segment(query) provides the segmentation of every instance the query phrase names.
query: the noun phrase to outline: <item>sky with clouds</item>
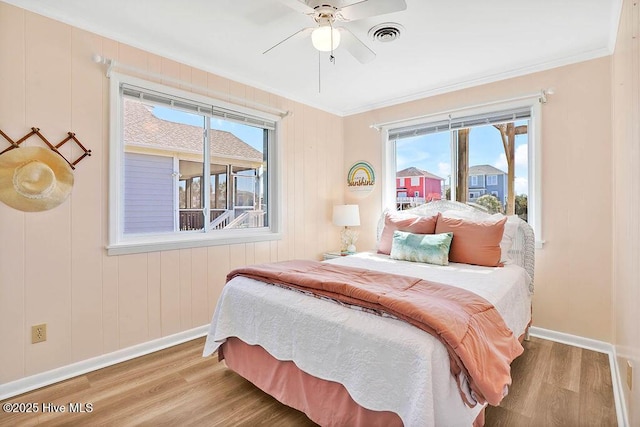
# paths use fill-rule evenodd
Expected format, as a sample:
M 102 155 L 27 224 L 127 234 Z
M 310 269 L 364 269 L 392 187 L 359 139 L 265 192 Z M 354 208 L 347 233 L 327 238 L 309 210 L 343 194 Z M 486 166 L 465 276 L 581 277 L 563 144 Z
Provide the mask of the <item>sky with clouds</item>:
M 440 133 L 398 140 L 396 144 L 396 161 L 397 171 L 413 166 L 427 171 L 443 178 L 447 184 L 451 170 L 451 162 L 450 135 L 448 131 Z M 471 166 L 480 165 L 491 165 L 507 173 L 507 164 L 502 142 L 499 131 L 490 125 L 471 128 L 469 138 L 469 162 Z M 516 135 L 515 170 L 516 174 L 515 183 L 516 194 L 528 194 L 528 175 L 527 171 L 528 155 L 527 135 Z M 526 123 L 520 121 L 517 125 Z

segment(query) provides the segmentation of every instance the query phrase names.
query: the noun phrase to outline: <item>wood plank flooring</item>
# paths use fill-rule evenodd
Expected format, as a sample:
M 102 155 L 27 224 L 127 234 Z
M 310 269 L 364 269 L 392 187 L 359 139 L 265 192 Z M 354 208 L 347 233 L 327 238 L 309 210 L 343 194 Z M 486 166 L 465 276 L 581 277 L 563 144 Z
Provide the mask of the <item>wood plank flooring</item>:
M 499 407 L 488 407 L 486 411 L 486 426 L 564 426 L 616 426 L 617 423 L 608 355 L 532 337 L 530 341 L 524 343 L 525 353 L 512 363 L 512 383 L 509 393 L 503 400 Z
M 193 341 L 84 375 L 1 402 L 38 403 L 40 413 L 22 414 L 0 413 L 0 426 L 62 425 L 169 426 L 315 426 L 303 413 L 283 405 L 228 369 L 214 357 L 201 358 L 204 338 Z M 485 426 L 616 426 L 616 418 L 608 359 L 607 355 L 535 338 L 525 344 L 526 351 L 512 365 L 513 382 L 509 394 L 499 407 L 487 409 Z M 71 413 L 69 403 L 92 404 L 92 412 Z M 66 412 L 43 412 L 45 402 L 52 407 L 64 407 Z

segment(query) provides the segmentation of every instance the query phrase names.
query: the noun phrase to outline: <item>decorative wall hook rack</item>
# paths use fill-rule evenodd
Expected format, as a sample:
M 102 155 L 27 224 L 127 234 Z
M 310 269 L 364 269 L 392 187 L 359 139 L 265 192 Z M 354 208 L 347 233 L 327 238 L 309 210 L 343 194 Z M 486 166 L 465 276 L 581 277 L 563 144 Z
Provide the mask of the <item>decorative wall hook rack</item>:
M 25 141 L 34 135 L 38 136 L 50 149 L 62 157 L 69 165 L 73 169 L 75 169 L 75 165 L 87 156 L 91 156 L 91 150 L 86 149 L 80 141 L 76 137 L 74 132 L 67 132 L 67 137 L 57 144 L 55 146 L 51 143 L 40 133 L 40 129 L 32 126 L 31 131 L 15 142 L 0 129 L 0 135 L 9 142 L 11 146 L 0 152 L 0 156 L 4 153 L 13 149 L 19 148 L 21 143 Z M 72 162 L 71 162 L 57 149 L 69 141 L 74 141 L 83 152 L 79 157 Z

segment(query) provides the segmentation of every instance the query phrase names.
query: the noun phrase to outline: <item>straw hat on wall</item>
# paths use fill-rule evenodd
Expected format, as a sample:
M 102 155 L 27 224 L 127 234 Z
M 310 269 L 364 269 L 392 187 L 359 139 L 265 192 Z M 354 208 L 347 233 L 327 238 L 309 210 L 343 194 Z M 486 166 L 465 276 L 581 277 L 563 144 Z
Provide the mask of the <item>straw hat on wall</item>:
M 16 209 L 29 212 L 49 210 L 61 204 L 69 195 L 72 189 L 74 180 L 72 170 L 67 161 L 58 154 L 50 149 L 42 147 L 19 147 L 6 152 L 0 156 L 0 201 Z

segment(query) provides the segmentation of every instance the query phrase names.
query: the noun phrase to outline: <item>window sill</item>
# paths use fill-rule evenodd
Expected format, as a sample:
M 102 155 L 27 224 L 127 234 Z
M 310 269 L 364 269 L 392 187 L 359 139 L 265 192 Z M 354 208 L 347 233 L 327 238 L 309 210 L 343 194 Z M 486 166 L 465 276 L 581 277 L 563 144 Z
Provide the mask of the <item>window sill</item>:
M 215 236 L 203 233 L 186 233 L 167 235 L 158 235 L 130 238 L 125 241 L 111 244 L 106 247 L 108 255 L 121 255 L 193 248 L 224 245 L 248 243 L 267 241 L 280 240 L 283 236 L 279 233 L 268 230 L 243 230 L 243 231 L 225 234 L 216 232 Z

